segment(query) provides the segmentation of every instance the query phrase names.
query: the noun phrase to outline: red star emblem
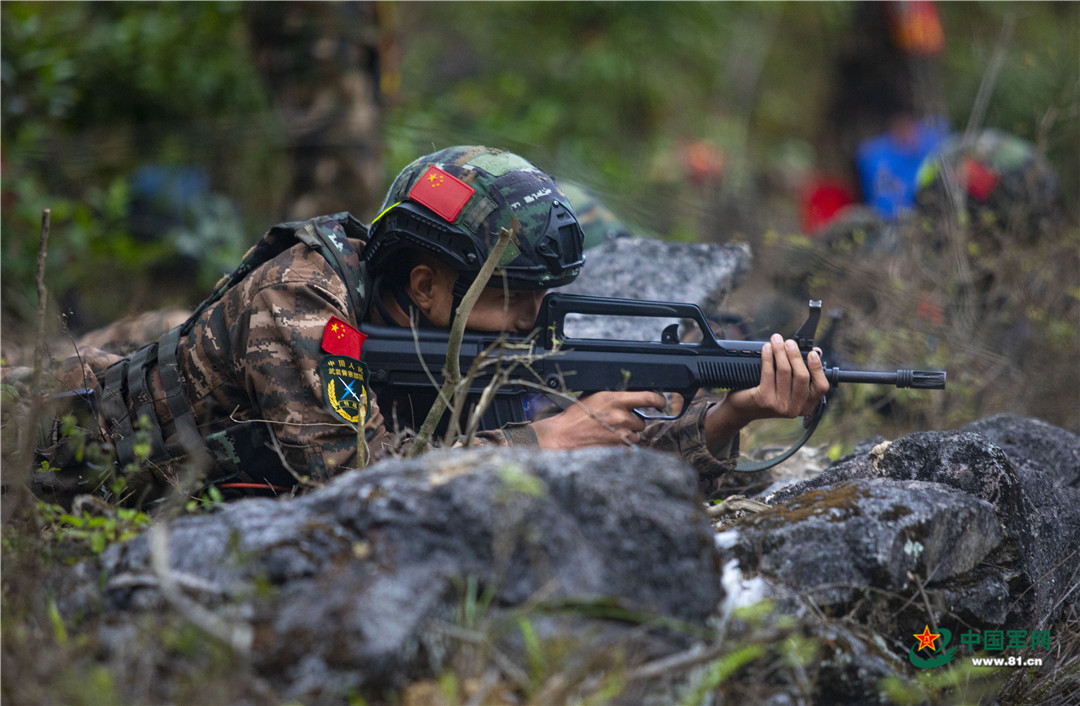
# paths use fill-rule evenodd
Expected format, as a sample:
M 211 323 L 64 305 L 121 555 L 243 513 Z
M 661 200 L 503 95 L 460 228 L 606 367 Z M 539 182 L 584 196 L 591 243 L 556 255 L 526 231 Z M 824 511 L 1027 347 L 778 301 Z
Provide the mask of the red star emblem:
M 918 649 L 921 650 L 929 646 L 932 650 L 936 650 L 935 642 L 941 635 L 930 632 L 928 625 L 926 625 L 922 634 L 913 634 L 919 641 Z

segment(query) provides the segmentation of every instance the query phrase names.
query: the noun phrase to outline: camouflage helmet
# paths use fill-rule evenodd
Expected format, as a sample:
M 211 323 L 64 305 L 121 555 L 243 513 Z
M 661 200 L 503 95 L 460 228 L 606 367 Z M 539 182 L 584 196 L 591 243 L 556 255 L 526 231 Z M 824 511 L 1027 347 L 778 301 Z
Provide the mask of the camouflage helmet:
M 632 236 L 630 230 L 607 208 L 592 194 L 576 184 L 558 178 L 556 182 L 564 194 L 568 197 L 583 230 L 586 250 L 601 245 L 613 239 Z
M 563 286 L 576 278 L 584 261 L 583 248 L 584 235 L 569 201 L 549 176 L 524 159 L 507 151 L 478 146 L 454 146 L 419 158 L 406 167 L 394 181 L 371 228 L 370 239 L 364 254 L 370 268 L 376 272 L 390 264 L 404 249 L 426 253 L 464 275 L 457 282 L 472 282 L 504 227 L 516 234 L 497 266 L 496 274 L 504 274 L 511 289 L 537 289 Z M 502 277 L 491 283 L 501 287 Z
M 1030 142 L 998 130 L 988 129 L 975 134 L 967 143 L 959 136 L 952 137 L 922 163 L 916 177 L 918 209 L 922 214 L 932 217 L 940 216 L 954 208 L 952 184 L 963 185 L 963 202 L 972 218 L 972 224 L 979 232 L 1030 238 L 1036 236 L 1043 228 L 1055 221 L 1059 214 L 1059 191 L 1056 173 Z

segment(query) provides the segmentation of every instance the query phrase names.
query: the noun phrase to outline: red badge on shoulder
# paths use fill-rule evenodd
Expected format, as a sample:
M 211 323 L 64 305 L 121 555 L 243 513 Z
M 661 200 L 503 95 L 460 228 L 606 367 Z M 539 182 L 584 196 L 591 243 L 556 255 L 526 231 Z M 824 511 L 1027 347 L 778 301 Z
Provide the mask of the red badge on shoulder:
M 346 322 L 336 317 L 331 317 L 324 330 L 322 345 L 324 351 L 333 355 L 344 355 L 359 359 L 361 354 L 362 345 L 367 336 Z

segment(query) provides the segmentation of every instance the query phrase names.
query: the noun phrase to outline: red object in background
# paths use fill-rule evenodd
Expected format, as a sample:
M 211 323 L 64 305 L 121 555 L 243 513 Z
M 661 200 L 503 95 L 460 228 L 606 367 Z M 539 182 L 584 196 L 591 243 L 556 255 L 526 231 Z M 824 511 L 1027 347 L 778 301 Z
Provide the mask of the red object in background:
M 800 223 L 803 233 L 812 236 L 818 235 L 832 223 L 844 209 L 856 203 L 856 197 L 853 191 L 845 184 L 837 179 L 826 176 L 818 176 L 811 179 L 803 188 L 800 195 Z
M 367 336 L 346 322 L 336 317 L 331 317 L 324 329 L 324 333 L 322 341 L 322 347 L 324 351 L 333 355 L 343 355 L 359 359 L 361 354 L 362 345 Z
M 686 174 L 691 182 L 700 188 L 710 182 L 719 182 L 723 177 L 725 170 L 725 159 L 723 151 L 712 142 L 705 140 L 695 140 L 682 145 L 680 158 Z
M 924 292 L 920 296 L 917 306 L 917 315 L 922 318 L 927 320 L 939 327 L 943 326 L 945 322 L 945 314 L 942 306 L 932 301 L 929 294 Z
M 895 46 L 904 52 L 918 56 L 933 56 L 943 53 L 945 42 L 943 27 L 935 4 L 930 0 L 904 0 L 897 2 L 889 2 L 885 7 L 889 22 L 890 33 Z
M 995 189 L 999 181 L 999 176 L 995 171 L 973 158 L 965 157 L 962 162 L 962 171 L 968 193 L 980 201 L 985 202 Z

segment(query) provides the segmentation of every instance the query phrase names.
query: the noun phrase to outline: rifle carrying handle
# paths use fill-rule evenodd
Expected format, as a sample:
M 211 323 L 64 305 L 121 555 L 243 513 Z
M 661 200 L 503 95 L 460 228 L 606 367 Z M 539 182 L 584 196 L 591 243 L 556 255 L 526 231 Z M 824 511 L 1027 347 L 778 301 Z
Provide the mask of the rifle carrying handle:
M 559 340 L 566 340 L 564 321 L 568 314 L 590 314 L 595 315 L 690 319 L 697 325 L 702 333 L 704 339 L 699 345 L 713 347 L 716 341 L 708 321 L 700 307 L 691 303 L 668 302 L 598 297 L 560 293 L 553 293 L 545 296 L 542 309 L 537 320 L 537 326 L 549 340 L 552 336 Z

